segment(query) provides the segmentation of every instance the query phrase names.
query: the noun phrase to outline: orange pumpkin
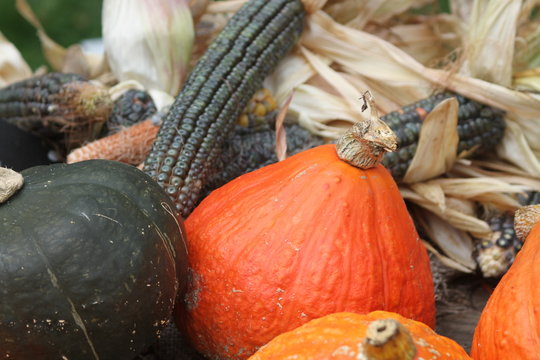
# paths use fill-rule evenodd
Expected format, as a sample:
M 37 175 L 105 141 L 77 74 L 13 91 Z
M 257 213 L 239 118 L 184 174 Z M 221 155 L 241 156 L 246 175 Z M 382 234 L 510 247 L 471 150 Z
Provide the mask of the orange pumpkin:
M 343 312 L 328 315 L 311 321 L 291 331 L 279 335 L 255 353 L 249 360 L 296 359 L 312 360 L 319 359 L 340 359 L 391 360 L 434 359 L 471 360 L 465 350 L 453 340 L 437 334 L 430 328 L 424 324 L 401 316 L 391 312 L 375 311 L 368 314 L 360 314 Z
M 363 313 L 379 309 L 393 311 L 433 326 L 435 321 L 434 290 L 428 256 L 393 178 L 382 165 L 375 165 L 382 155 L 378 147 L 384 146 L 370 141 L 372 148 L 365 161 L 376 166 L 364 171 L 338 158 L 335 145 L 325 145 L 305 151 L 280 162 L 242 176 L 211 193 L 193 212 L 185 222 L 189 242 L 188 249 L 192 280 L 189 286 L 185 308 L 177 308 L 178 322 L 185 327 L 195 347 L 202 353 L 211 358 L 245 359 L 263 345 L 279 334 L 295 328 L 309 320 L 340 311 Z M 349 146 L 340 144 L 337 149 L 342 152 Z
M 475 331 L 471 351 L 471 355 L 475 360 L 510 359 L 529 360 L 540 359 L 540 288 L 537 283 L 540 278 L 540 223 L 540 205 L 532 205 L 520 209 L 516 214 L 516 234 L 526 240 L 523 247 L 517 255 L 511 267 L 498 284 L 483 310 Z

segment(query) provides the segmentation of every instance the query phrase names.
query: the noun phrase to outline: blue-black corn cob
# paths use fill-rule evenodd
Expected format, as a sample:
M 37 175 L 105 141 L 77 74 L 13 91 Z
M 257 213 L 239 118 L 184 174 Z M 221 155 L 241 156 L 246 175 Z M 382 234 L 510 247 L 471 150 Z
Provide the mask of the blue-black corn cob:
M 128 127 L 149 118 L 158 111 L 149 93 L 143 90 L 131 89 L 125 92 L 117 99 L 114 102 L 111 114 L 107 120 L 105 128 L 105 132 L 109 135 L 117 132 L 123 128 Z
M 245 4 L 231 19 L 195 66 L 163 122 L 150 154 L 144 163 L 144 171 L 157 180 L 174 200 L 181 215 L 187 217 L 199 200 L 204 185 L 224 143 L 237 119 L 253 94 L 262 86 L 262 82 L 299 37 L 303 28 L 304 11 L 302 3 L 298 0 L 251 0 Z
M 514 212 L 502 212 L 492 211 L 480 215 L 489 225 L 494 235 L 491 239 L 480 239 L 477 244 L 476 259 L 480 270 L 483 276 L 488 277 L 498 277 L 504 274 L 509 268 L 513 262 L 517 253 L 521 248 L 523 244 L 521 240 L 517 237 L 514 227 Z M 540 204 L 540 192 L 529 192 L 524 196 L 519 196 L 518 199 L 522 206 L 536 204 Z
M 444 92 L 419 101 L 413 104 L 405 106 L 398 111 L 389 113 L 381 117 L 395 133 L 398 139 L 398 151 L 391 153 L 386 153 L 382 161 L 383 165 L 389 170 L 396 181 L 401 182 L 416 152 L 422 122 L 438 103 L 453 96 L 457 98 L 459 104 L 458 117 L 458 133 L 459 137 L 458 154 L 470 150 L 469 156 L 482 153 L 492 148 L 502 140 L 505 128 L 505 123 L 502 111 L 476 102 L 460 95 Z
M 112 102 L 106 89 L 87 80 L 77 74 L 51 73 L 21 81 L 0 89 L 0 121 L 5 121 L 15 125 L 21 129 L 34 133 L 46 139 L 62 152 L 75 147 L 86 141 L 94 139 L 99 133 L 103 124 L 110 114 L 112 107 Z

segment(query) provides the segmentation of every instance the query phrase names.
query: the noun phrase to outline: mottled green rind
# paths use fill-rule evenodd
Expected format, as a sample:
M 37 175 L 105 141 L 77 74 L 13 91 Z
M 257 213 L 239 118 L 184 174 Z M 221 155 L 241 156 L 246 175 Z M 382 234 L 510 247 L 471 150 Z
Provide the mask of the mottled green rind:
M 70 165 L 63 164 L 35 167 L 24 171 L 25 185 L 20 191 L 0 207 L 0 357 L 16 359 L 60 359 L 64 356 L 70 359 L 131 359 L 155 341 L 158 332 L 170 317 L 177 289 L 182 293 L 186 276 L 186 256 L 182 226 L 165 209 L 175 207 L 166 194 L 150 177 L 130 166 L 106 160 L 92 160 Z

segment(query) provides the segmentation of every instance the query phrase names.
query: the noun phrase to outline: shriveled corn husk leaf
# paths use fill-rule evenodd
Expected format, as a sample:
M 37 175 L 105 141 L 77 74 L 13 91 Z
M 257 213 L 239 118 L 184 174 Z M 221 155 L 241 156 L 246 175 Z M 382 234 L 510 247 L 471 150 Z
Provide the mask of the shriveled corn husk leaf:
M 285 56 L 285 58 L 280 61 L 275 71 L 264 80 L 264 87 L 268 88 L 279 103 L 283 102 L 290 93 L 298 86 L 305 83 L 316 74 L 314 69 L 306 60 L 304 56 L 294 53 L 292 53 Z M 331 62 L 329 59 L 321 59 L 321 61 Z
M 191 56 L 194 34 L 194 27 L 188 0 L 155 0 L 151 2 L 138 0 L 105 0 L 103 6 L 102 20 L 103 24 L 103 37 L 108 61 L 113 72 L 119 81 L 136 80 L 142 83 L 149 91 L 159 109 L 163 106 L 159 97 L 154 97 L 154 93 L 159 93 L 163 92 L 172 96 L 176 96 L 185 79 L 188 64 Z
M 513 60 L 516 29 L 521 7 L 521 1 L 495 0 L 475 0 L 464 41 L 465 51 L 465 56 L 460 73 L 501 85 L 510 86 L 512 79 Z
M 396 15 L 400 14 L 412 8 L 417 8 L 422 6 L 431 2 L 431 0 L 383 0 L 380 4 L 374 15 L 373 20 L 380 23 L 384 23 L 392 17 Z
M 431 199 L 427 198 L 421 193 L 414 191 L 412 188 L 404 186 L 400 186 L 400 191 L 404 199 L 408 200 L 417 205 L 437 215 L 458 229 L 469 232 L 480 238 L 487 236 L 491 233 L 490 227 L 485 221 L 481 220 L 476 217 L 455 209 L 448 206 L 441 208 L 439 204 L 435 202 Z
M 469 23 L 472 11 L 474 5 L 474 1 L 468 0 L 449 0 L 450 9 L 453 15 L 459 19 L 465 24 Z
M 287 98 L 284 103 L 281 107 L 275 121 L 275 133 L 276 131 L 275 140 L 275 151 L 278 161 L 281 161 L 285 159 L 287 155 L 287 151 L 286 132 L 285 128 L 284 123 L 288 109 L 292 100 L 294 93 L 291 93 Z
M 527 91 L 540 92 L 540 67 L 532 69 L 526 70 L 518 73 L 514 73 L 513 78 L 513 86 L 522 90 Z
M 521 127 L 515 122 L 511 121 L 507 121 L 507 126 L 502 143 L 497 148 L 497 154 L 500 158 L 508 161 L 516 165 L 533 176 L 540 177 L 540 162 L 531 149 L 528 143 Z
M 472 256 L 474 249 L 474 244 L 472 239 L 465 231 L 459 230 L 452 226 L 446 221 L 430 212 L 420 209 L 415 209 L 415 219 L 433 242 L 452 260 L 461 266 L 456 269 L 467 272 L 472 272 L 476 267 L 476 263 Z
M 447 88 L 475 100 L 510 112 L 529 117 L 540 117 L 540 94 L 523 93 L 494 83 L 444 70 L 425 67 L 405 52 L 384 40 L 371 34 L 341 25 L 337 23 L 327 15 L 320 11 L 311 16 L 310 21 L 300 43 L 314 53 L 327 57 L 333 62 L 342 66 L 346 72 L 362 77 L 372 90 L 385 94 L 399 105 L 404 105 L 429 96 L 435 88 L 442 87 Z
M 519 72 L 527 69 L 540 67 L 540 20 L 536 20 L 535 22 L 525 25 L 518 35 L 519 36 L 516 42 L 515 56 L 514 61 L 514 66 Z
M 429 242 L 424 240 L 423 243 L 429 252 L 435 255 L 438 260 L 444 265 L 452 269 L 454 269 L 460 272 L 467 273 L 471 273 L 474 271 L 469 268 L 463 265 L 447 256 L 444 255 L 439 251 Z
M 440 210 L 444 212 L 446 208 L 446 197 L 443 190 L 440 185 L 435 183 L 432 181 L 427 181 L 415 183 L 410 185 L 411 190 L 422 195 L 426 200 L 430 202 L 435 206 L 437 206 Z
M 44 55 L 54 71 L 61 71 L 67 51 L 66 49 L 51 39 L 46 33 L 42 25 L 26 0 L 16 0 L 16 7 L 18 11 L 36 30 L 41 43 Z
M 405 175 L 403 181 L 406 183 L 413 183 L 429 179 L 443 174 L 449 170 L 455 162 L 459 138 L 457 132 L 458 110 L 459 105 L 455 98 L 449 98 L 438 104 L 426 118 L 423 123 L 420 133 L 417 150 Z
M 19 13 L 37 30 L 37 34 L 42 46 L 43 53 L 45 58 L 54 71 L 76 73 L 89 78 L 95 78 L 107 72 L 108 68 L 103 54 L 93 54 L 84 52 L 77 44 L 72 45 L 67 49 L 56 42 L 48 36 L 43 26 L 26 0 L 16 0 L 16 7 Z
M 412 23 L 399 23 L 389 28 L 385 27 L 378 29 L 375 34 L 391 43 L 404 51 L 425 66 L 430 66 L 439 64 L 455 50 L 459 47 L 463 30 L 460 22 L 454 17 L 448 14 L 441 14 L 434 16 L 421 18 L 417 21 Z
M 30 68 L 16 47 L 0 32 L 0 87 L 3 87 L 15 82 L 22 80 L 31 76 L 32 72 Z
M 321 77 L 325 79 L 341 96 L 347 103 L 352 113 L 357 113 L 359 116 L 362 112 L 356 99 L 362 98 L 362 93 L 349 83 L 347 79 L 341 76 L 340 73 L 331 68 L 323 61 L 319 57 L 303 47 L 300 47 L 301 51 L 309 63 Z
M 329 0 L 326 4 L 323 10 L 339 23 L 355 28 L 362 29 L 373 17 L 383 0 L 362 1 L 332 0 Z
M 500 209 L 507 210 L 514 210 L 519 207 L 519 203 L 514 197 L 509 195 L 523 193 L 531 188 L 521 185 L 510 184 L 502 180 L 486 177 L 477 177 L 475 178 L 440 178 L 430 181 L 430 184 L 439 186 L 445 195 L 451 197 L 466 199 L 492 205 Z
M 449 175 L 458 177 L 481 178 L 485 177 L 492 179 L 497 179 L 507 184 L 513 184 L 522 186 L 527 189 L 540 192 L 540 178 L 530 177 L 526 172 L 507 163 L 499 160 L 481 161 L 483 160 L 464 161 L 462 160 L 457 162 L 449 173 Z
M 338 138 L 346 129 L 359 120 L 358 115 L 350 110 L 345 100 L 340 97 L 335 96 L 316 87 L 307 84 L 298 86 L 295 90 L 295 94 L 289 108 L 291 115 L 296 115 L 299 123 L 314 133 L 319 135 L 325 138 L 334 139 Z M 324 99 L 324 101 L 317 101 L 317 99 Z
M 336 63 L 344 67 L 345 71 L 364 78 L 370 89 L 383 93 L 400 105 L 411 103 L 419 99 L 430 95 L 432 87 L 430 82 L 418 75 L 422 71 L 423 66 L 406 53 L 380 38 L 371 34 L 344 26 L 337 23 L 325 13 L 319 11 L 311 16 L 310 20 L 301 40 L 301 44 L 313 52 L 327 57 Z

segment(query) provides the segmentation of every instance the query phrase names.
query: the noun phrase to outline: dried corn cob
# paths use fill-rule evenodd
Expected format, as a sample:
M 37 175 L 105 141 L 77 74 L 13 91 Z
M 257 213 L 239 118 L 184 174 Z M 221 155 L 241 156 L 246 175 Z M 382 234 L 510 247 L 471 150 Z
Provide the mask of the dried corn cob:
M 304 8 L 299 0 L 279 0 L 273 1 L 253 0 L 246 3 L 230 20 L 199 61 L 187 80 L 182 91 L 173 104 L 161 127 L 151 152 L 144 164 L 144 171 L 157 180 L 174 200 L 181 215 L 186 218 L 199 200 L 204 185 L 226 139 L 240 113 L 256 90 L 261 87 L 263 79 L 275 66 L 280 59 L 293 45 L 303 29 Z
M 481 272 L 485 277 L 498 277 L 504 274 L 513 262 L 517 253 L 521 248 L 523 244 L 521 240 L 517 237 L 514 227 L 514 213 L 489 212 L 481 215 L 489 224 L 494 236 L 490 239 L 482 239 L 478 241 L 476 258 Z M 536 192 L 531 192 L 519 199 L 522 206 L 536 204 L 540 204 L 540 193 Z
M 114 102 L 111 114 L 107 120 L 105 129 L 109 135 L 119 131 L 123 128 L 128 127 L 142 121 L 147 119 L 157 112 L 156 107 L 150 95 L 146 91 L 134 89 L 130 89 L 124 93 L 117 99 Z
M 159 129 L 159 126 L 151 118 L 123 129 L 113 134 L 89 143 L 79 148 L 72 151 L 67 157 L 67 163 L 72 163 L 92 159 L 105 159 L 123 162 L 134 165 L 138 165 L 146 158 Z
M 241 175 L 278 161 L 275 151 L 275 131 L 269 123 L 266 127 L 261 126 L 241 129 L 236 131 L 224 147 L 222 154 L 219 158 L 215 166 L 215 170 L 209 178 L 204 187 L 203 193 L 206 195 L 211 191 L 223 185 L 229 181 Z M 288 154 L 292 155 L 304 150 L 323 144 L 324 140 L 305 129 L 297 124 L 285 124 L 285 128 Z
M 502 111 L 483 105 L 459 95 L 444 92 L 422 100 L 391 113 L 384 115 L 381 119 L 389 125 L 398 137 L 398 150 L 393 153 L 386 153 L 382 162 L 390 171 L 397 182 L 402 180 L 411 162 L 416 150 L 422 122 L 437 104 L 450 97 L 455 96 L 459 102 L 458 125 L 459 142 L 458 147 L 458 154 L 467 151 L 476 154 L 480 154 L 492 148 L 501 141 L 504 134 L 505 124 Z
M 77 74 L 51 73 L 12 84 L 0 90 L 0 120 L 9 122 L 24 130 L 35 133 L 54 143 L 62 143 L 61 147 L 69 149 L 77 146 L 87 140 L 92 139 L 99 133 L 102 125 L 109 115 L 112 107 L 112 103 L 107 90 L 96 84 L 86 81 Z

